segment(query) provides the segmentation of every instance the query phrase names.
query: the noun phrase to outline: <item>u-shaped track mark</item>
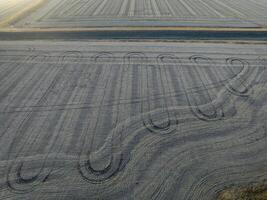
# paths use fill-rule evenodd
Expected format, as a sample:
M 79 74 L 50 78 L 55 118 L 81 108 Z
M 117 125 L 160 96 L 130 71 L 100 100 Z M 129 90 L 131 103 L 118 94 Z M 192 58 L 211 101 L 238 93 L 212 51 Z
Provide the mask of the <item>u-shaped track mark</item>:
M 209 101 L 208 103 L 203 106 L 201 106 L 191 101 L 195 98 L 194 97 L 190 97 L 189 93 L 185 91 L 190 108 L 192 112 L 198 119 L 206 121 L 216 121 L 221 119 L 225 116 L 223 110 L 220 105 L 214 105 L 213 100 L 208 90 L 205 90 L 207 94 Z M 203 76 L 205 76 L 207 72 L 208 71 L 204 71 L 204 69 L 200 70 L 199 60 L 201 59 L 207 61 L 208 65 L 212 67 L 213 63 L 211 59 L 207 57 L 198 55 L 194 55 L 189 58 L 189 59 L 195 66 L 191 67 L 197 75 L 196 79 L 197 78 L 200 79 L 201 84 L 205 89 L 205 84 L 203 80 Z M 183 79 L 183 85 L 185 85 L 188 80 Z
M 150 73 L 148 68 L 152 70 L 157 70 L 160 78 L 159 83 L 159 87 L 162 87 L 163 95 L 165 95 L 165 89 L 163 84 L 163 80 L 162 76 L 166 75 L 164 71 L 160 65 L 164 64 L 159 56 L 157 59 L 157 67 L 153 65 L 148 67 L 145 63 L 143 66 L 142 63 L 132 63 L 130 59 L 135 58 L 143 62 L 147 62 L 148 59 L 144 53 L 140 52 L 134 52 L 127 55 L 126 59 L 129 66 L 135 67 L 139 67 L 142 72 L 140 75 L 141 79 L 139 87 L 141 91 L 141 97 L 145 99 L 145 103 L 143 100 L 141 103 L 141 109 L 143 124 L 150 132 L 158 134 L 167 134 L 171 133 L 176 130 L 178 122 L 175 115 L 171 112 L 168 111 L 168 105 L 166 97 L 164 96 L 164 106 L 162 112 L 151 113 L 151 100 L 150 90 L 149 83 L 149 79 L 152 75 Z M 159 118 L 160 123 L 157 124 L 154 119 Z
M 119 172 L 122 165 L 123 158 L 122 153 L 115 153 L 113 142 L 114 136 L 118 136 L 115 128 L 107 138 L 104 144 L 99 150 L 95 151 L 90 150 L 85 152 L 87 148 L 87 144 L 84 144 L 82 148 L 82 152 L 79 159 L 78 166 L 78 170 L 83 179 L 93 184 L 99 184 L 109 180 L 117 173 Z M 93 61 L 97 64 L 99 59 L 104 58 L 110 60 L 114 58 L 112 53 L 107 52 L 103 52 L 96 55 Z M 94 167 L 92 162 L 98 163 L 102 161 L 106 161 L 104 166 L 98 168 Z M 123 79 L 124 72 L 122 72 L 120 79 Z M 106 80 L 106 84 L 110 81 Z M 121 82 L 119 87 L 122 87 Z M 92 148 L 92 142 L 90 148 Z
M 160 79 L 159 82 L 159 88 L 161 85 L 162 89 L 164 105 L 163 106 L 163 111 L 159 113 L 159 112 L 152 114 L 150 108 L 150 98 L 148 82 L 148 73 L 147 66 L 145 66 L 146 68 L 146 77 L 143 78 L 141 87 L 143 92 L 142 97 L 147 96 L 148 108 L 148 110 L 145 109 L 145 107 L 144 103 L 142 103 L 143 123 L 147 129 L 154 133 L 159 134 L 169 134 L 177 130 L 178 123 L 178 119 L 176 118 L 176 114 L 169 109 L 168 100 L 166 96 L 166 92 L 165 90 L 163 77 L 164 75 L 167 81 L 168 77 L 167 79 L 166 67 L 166 63 L 164 62 L 164 58 L 167 54 L 162 54 L 157 57 L 157 66 L 150 66 L 153 68 L 158 70 Z M 160 123 L 159 125 L 154 122 L 153 118 L 158 116 L 155 115 L 161 116 L 160 117 Z M 149 91 L 144 91 L 146 89 Z
M 239 73 L 234 75 L 234 76 L 226 85 L 227 90 L 231 93 L 237 96 L 240 96 L 245 97 L 249 96 L 250 90 L 250 85 L 252 81 L 253 78 L 257 72 L 258 68 L 256 67 L 254 68 L 250 67 L 249 63 L 246 61 L 242 59 L 238 58 L 227 58 L 226 61 L 227 66 L 230 71 L 233 72 L 232 67 L 234 64 L 234 62 L 238 62 L 241 64 L 242 68 L 242 69 Z
M 189 104 L 189 107 L 184 108 L 177 106 L 164 109 L 167 112 L 171 112 L 167 119 L 162 120 L 167 123 L 163 126 L 159 126 L 153 122 L 152 117 L 155 116 L 159 117 L 166 116 L 161 110 L 150 110 L 141 105 L 141 111 L 145 111 L 138 116 L 124 120 L 111 130 L 109 134 L 101 148 L 94 152 L 88 151 L 86 155 L 80 157 L 78 168 L 79 172 L 83 178 L 92 184 L 101 184 L 107 181 L 111 181 L 125 166 L 129 161 L 131 152 L 135 145 L 141 140 L 148 130 L 151 132 L 161 134 L 170 133 L 175 130 L 178 122 L 175 116 L 179 111 L 183 111 L 188 116 L 186 113 L 193 113 L 193 117 L 192 120 L 214 121 L 219 120 L 224 118 L 224 113 L 222 109 L 223 105 L 228 102 L 228 97 L 223 97 L 222 101 L 212 101 L 210 95 L 210 104 L 204 105 L 198 105 L 191 99 L 193 94 L 189 94 L 186 87 L 187 81 L 189 81 L 193 78 L 184 71 L 181 71 L 182 63 L 175 55 L 169 54 L 163 54 L 158 56 L 157 61 L 158 65 L 164 65 L 167 63 L 163 60 L 167 57 L 176 59 L 174 64 L 178 66 L 179 72 L 181 74 L 179 81 L 184 90 L 186 98 Z M 137 71 L 141 68 L 139 63 L 132 62 L 132 59 L 137 59 L 141 60 L 141 63 L 146 61 L 147 59 L 144 53 L 140 52 L 133 52 L 125 55 L 124 58 L 124 62 L 126 71 L 135 67 L 140 67 Z M 146 73 L 142 73 L 144 75 L 140 80 L 139 76 L 132 78 L 137 80 L 138 87 L 141 87 L 142 91 L 141 93 L 142 97 L 147 96 L 145 92 L 148 89 L 147 84 L 148 80 L 147 75 L 148 72 L 146 68 Z M 100 162 L 106 160 L 105 165 L 100 168 L 94 167 L 92 162 Z M 207 59 L 206 57 L 195 56 L 190 58 L 194 62 L 198 59 Z M 213 111 L 211 114 L 207 114 L 206 112 L 210 105 Z M 197 69 L 193 69 L 195 73 L 194 76 L 199 73 Z M 164 73 L 162 69 L 158 69 L 162 76 Z M 150 99 L 144 99 L 149 103 Z M 104 55 L 107 57 L 110 55 L 106 54 Z M 205 88 L 205 84 L 202 81 L 202 83 Z
M 53 170 L 56 155 L 60 149 L 64 140 L 62 140 L 60 144 L 55 144 L 55 141 L 51 140 L 48 142 L 47 149 L 46 153 L 41 155 L 42 157 L 37 160 L 32 160 L 29 156 L 28 161 L 21 159 L 23 152 L 29 152 L 32 144 L 33 144 L 39 141 L 32 138 L 38 137 L 39 134 L 33 135 L 34 131 L 26 135 L 27 128 L 36 116 L 35 112 L 28 114 L 21 124 L 18 131 L 17 135 L 18 139 L 22 136 L 20 143 L 24 142 L 23 145 L 17 153 L 14 159 L 10 158 L 12 160 L 7 173 L 7 184 L 10 189 L 14 192 L 19 193 L 27 193 L 32 191 L 38 186 L 45 182 Z M 36 106 L 41 106 L 47 99 L 52 89 L 56 86 L 59 81 L 64 69 L 64 59 L 68 54 L 75 55 L 76 59 L 79 59 L 81 56 L 79 52 L 66 52 L 60 56 L 59 62 L 60 68 L 54 77 L 53 81 L 50 84 L 47 89 L 39 100 L 36 104 Z M 41 166 L 37 173 L 27 178 L 23 177 L 23 166 L 27 163 L 37 162 L 37 165 L 41 165 Z M 12 147 L 17 145 L 12 144 L 10 152 L 13 152 Z M 64 98 L 64 102 L 68 100 L 68 98 Z M 53 156 L 50 156 L 50 152 L 52 152 Z M 33 140 L 28 143 L 27 145 L 28 140 Z

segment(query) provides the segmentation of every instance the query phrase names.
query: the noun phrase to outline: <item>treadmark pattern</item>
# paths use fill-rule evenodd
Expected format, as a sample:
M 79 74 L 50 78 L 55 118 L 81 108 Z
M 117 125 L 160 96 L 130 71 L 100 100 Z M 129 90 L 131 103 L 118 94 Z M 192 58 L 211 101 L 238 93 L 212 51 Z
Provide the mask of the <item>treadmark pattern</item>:
M 5 41 L 0 48 L 0 199 L 158 199 L 205 200 L 214 199 L 219 191 L 232 184 L 242 185 L 266 179 L 267 154 L 266 145 L 266 84 L 267 48 L 261 45 L 158 43 L 152 44 L 124 43 L 56 42 L 11 42 Z

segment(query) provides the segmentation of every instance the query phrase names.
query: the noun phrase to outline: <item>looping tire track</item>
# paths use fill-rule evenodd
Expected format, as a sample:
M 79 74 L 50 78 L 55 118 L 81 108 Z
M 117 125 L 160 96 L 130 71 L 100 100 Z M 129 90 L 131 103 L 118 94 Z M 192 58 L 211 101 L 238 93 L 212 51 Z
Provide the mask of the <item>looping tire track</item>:
M 224 117 L 224 113 L 222 107 L 220 106 L 218 107 L 212 103 L 212 99 L 207 89 L 208 88 L 206 88 L 208 96 L 209 108 L 208 106 L 206 110 L 203 110 L 196 104 L 192 102 L 192 98 L 188 94 L 185 88 L 185 91 L 189 105 L 191 108 L 193 114 L 199 119 L 206 121 L 216 121 L 221 119 Z M 194 67 L 194 70 L 196 73 L 200 78 L 202 80 L 200 72 L 199 67 L 200 67 L 198 61 L 200 59 L 206 60 L 210 62 L 208 63 L 211 64 L 211 59 L 207 57 L 201 56 L 191 56 L 189 59 L 192 63 L 198 65 L 198 66 Z M 183 78 L 183 85 L 185 85 L 188 80 L 184 80 Z M 212 111 L 212 113 L 206 113 L 207 110 L 213 110 Z M 204 88 L 205 86 L 205 84 L 201 81 L 203 85 Z
M 164 134 L 171 133 L 175 130 L 178 123 L 175 114 L 181 111 L 188 113 L 192 112 L 191 108 L 198 110 L 201 116 L 198 115 L 195 119 L 189 119 L 196 122 L 199 118 L 203 121 L 210 121 L 217 120 L 217 116 L 210 117 L 210 115 L 205 116 L 205 113 L 201 113 L 203 107 L 200 105 L 193 105 L 184 109 L 177 107 L 168 107 L 167 104 L 165 110 L 168 114 L 166 120 L 166 115 L 160 110 L 145 110 L 143 103 L 141 107 L 142 115 L 126 120 L 114 128 L 111 133 L 107 138 L 105 144 L 95 153 L 99 155 L 100 159 L 104 157 L 100 155 L 109 155 L 111 159 L 104 169 L 98 169 L 93 167 L 91 163 L 90 154 L 94 154 L 95 152 L 88 153 L 86 157 L 81 156 L 78 166 L 79 173 L 84 179 L 93 184 L 102 184 L 106 181 L 112 180 L 126 165 L 129 162 L 132 150 L 142 139 L 143 135 L 147 134 L 147 130 L 154 133 Z M 14 167 L 9 168 L 8 175 L 8 183 L 9 188 L 16 192 L 23 193 L 29 192 L 47 180 L 52 171 L 54 163 L 53 161 L 54 157 L 48 157 L 44 158 L 39 172 L 29 178 L 23 177 L 23 168 L 25 161 L 20 161 L 17 159 Z M 240 84 L 238 82 L 244 83 L 246 81 L 245 85 L 249 85 L 252 79 L 251 77 L 247 77 L 252 73 L 248 73 L 245 66 L 242 71 L 226 84 L 225 88 L 232 94 L 243 97 L 244 90 L 237 89 Z M 157 61 L 159 65 L 165 65 L 164 58 L 174 56 L 170 54 L 163 54 L 158 57 Z M 158 126 L 153 122 L 153 117 L 163 117 L 162 120 L 166 126 Z M 112 53 L 106 52 L 101 54 L 96 55 L 94 61 L 97 62 L 102 57 L 112 57 Z M 143 58 L 144 54 L 138 53 L 131 53 L 125 56 L 126 63 L 131 60 L 131 56 L 138 56 Z M 228 97 L 227 94 L 223 101 L 212 101 L 217 105 L 221 106 L 228 102 Z M 235 90 L 238 93 L 228 90 L 229 85 L 233 86 L 237 86 Z M 46 95 L 41 98 L 40 104 L 44 103 L 48 97 Z M 131 61 L 125 69 L 126 69 L 122 74 L 123 77 L 126 71 L 131 67 Z M 239 58 L 231 58 L 230 65 Z M 63 62 L 66 56 L 65 54 L 60 62 Z M 74 52 L 68 52 L 71 54 L 77 54 Z M 144 83 L 141 83 L 141 87 L 143 88 Z M 165 73 L 159 69 L 161 74 Z M 25 121 L 28 121 L 32 118 L 30 117 Z M 78 52 L 76 57 L 80 57 Z M 143 122 L 148 119 L 148 123 Z M 52 160 L 49 164 L 47 160 Z M 170 117 L 169 112 L 173 115 Z M 193 58 L 201 58 L 196 56 Z M 246 90 L 246 94 L 250 93 Z M 243 93 L 240 96 L 239 93 Z M 142 96 L 146 96 L 143 93 Z
M 46 177 L 51 173 L 49 172 L 45 175 L 44 176 L 41 172 L 43 171 L 43 165 L 42 167 L 38 173 L 30 178 L 23 178 L 22 176 L 22 172 L 21 172 L 23 165 L 23 161 L 19 161 L 19 155 L 21 151 L 21 149 L 15 159 L 9 167 L 8 169 L 7 176 L 7 184 L 10 189 L 14 192 L 22 193 L 26 193 L 32 191 L 35 186 L 40 184 L 41 181 L 46 179 Z M 22 129 L 23 126 L 33 118 L 33 114 L 29 113 L 25 118 L 20 125 L 19 129 Z M 44 98 L 47 93 L 45 92 L 38 102 L 37 105 L 42 104 Z M 39 56 L 38 54 L 37 56 L 33 56 L 33 59 Z M 12 152 L 12 146 L 11 144 L 10 152 Z M 19 133 L 18 132 L 17 137 L 19 137 Z M 41 174 L 43 175 L 41 178 Z M 37 181 L 37 184 L 33 184 L 36 183 Z
M 226 63 L 228 67 L 232 72 L 231 67 L 234 63 L 236 61 L 240 62 L 242 66 L 242 70 L 237 74 L 236 74 L 232 80 L 230 80 L 226 86 L 226 87 L 228 90 L 230 92 L 235 95 L 243 97 L 245 97 L 249 96 L 251 83 L 255 75 L 255 71 L 257 75 L 257 72 L 258 68 L 254 69 L 251 70 L 251 68 L 248 62 L 242 59 L 238 58 L 227 58 L 226 61 Z
M 142 77 L 140 85 L 141 91 L 141 96 L 146 98 L 147 105 L 142 101 L 141 105 L 141 109 L 143 124 L 150 132 L 157 134 L 169 134 L 175 131 L 177 126 L 178 122 L 175 118 L 177 117 L 172 115 L 168 110 L 167 100 L 166 97 L 163 99 L 165 105 L 163 106 L 163 110 L 161 114 L 167 114 L 167 119 L 162 120 L 160 124 L 156 124 L 154 120 L 152 119 L 158 117 L 154 114 L 153 118 L 150 113 L 152 111 L 150 107 L 151 107 L 151 103 L 152 103 L 150 99 L 151 96 L 149 92 L 150 88 L 148 84 L 149 78 L 148 66 L 143 66 L 139 64 L 136 64 L 138 65 L 134 67 L 144 68 L 145 73 L 141 73 L 141 77 Z M 134 53 L 128 54 L 128 65 L 131 65 L 131 56 L 137 57 L 138 60 L 143 60 L 141 61 L 147 62 L 148 59 L 144 53 L 136 52 Z M 162 86 L 163 90 L 163 95 L 165 96 L 165 94 L 162 77 L 163 72 L 161 68 L 162 67 L 159 67 L 151 66 L 152 70 L 159 70 L 160 78 L 160 85 Z M 160 56 L 164 55 L 160 55 L 157 59 L 157 63 L 158 65 L 162 64 L 161 61 L 162 63 Z M 143 78 L 142 75 L 143 75 L 145 76 Z M 156 89 L 159 90 L 159 88 Z
M 130 159 L 131 152 L 136 144 L 138 144 L 141 139 L 148 132 L 145 130 L 149 130 L 149 132 L 161 134 L 163 135 L 171 133 L 176 129 L 178 122 L 175 115 L 182 111 L 187 117 L 190 111 L 195 118 L 190 117 L 182 119 L 183 122 L 190 121 L 194 122 L 199 120 L 204 121 L 214 121 L 223 120 L 225 116 L 222 109 L 214 115 L 207 115 L 201 111 L 210 107 L 209 103 L 215 108 L 221 108 L 229 103 L 230 96 L 226 92 L 224 87 L 219 93 L 221 93 L 218 97 L 219 100 L 216 99 L 205 105 L 191 105 L 187 108 L 175 107 L 166 108 L 166 112 L 173 114 L 173 117 L 166 119 L 162 117 L 165 116 L 161 109 L 147 111 L 142 103 L 141 107 L 141 115 L 127 119 L 119 124 L 111 131 L 104 144 L 96 153 L 104 155 L 107 150 L 117 146 L 121 147 L 115 151 L 111 151 L 112 155 L 109 164 L 102 170 L 95 170 L 91 167 L 89 159 L 85 164 L 79 166 L 79 173 L 90 182 L 94 184 L 99 184 L 112 179 L 126 166 Z M 130 66 L 137 67 L 141 64 L 135 64 L 131 62 L 131 58 L 136 58 L 147 62 L 147 58 L 143 52 L 133 52 L 126 55 L 124 59 L 129 70 Z M 168 124 L 164 127 L 157 127 L 152 120 L 153 116 L 161 117 L 162 121 L 163 123 Z M 173 54 L 164 54 L 158 57 L 158 61 L 160 64 L 164 64 L 163 60 L 166 57 L 176 58 Z M 98 179 L 88 179 L 89 175 L 98 177 Z M 143 78 L 140 84 L 143 89 L 145 87 L 142 82 Z M 188 100 L 190 103 L 190 98 L 185 91 Z M 144 126 L 140 128 L 140 122 L 142 122 Z M 227 109 L 231 111 L 232 107 L 231 107 Z M 100 179 L 99 176 L 105 176 Z M 224 86 L 227 88 L 228 83 Z M 193 57 L 197 59 L 201 57 Z M 131 129 L 131 135 L 129 133 Z M 84 174 L 87 173 L 87 176 Z M 230 83 L 236 82 L 234 81 Z
M 92 152 L 92 148 L 94 140 L 93 138 L 91 141 L 90 150 L 86 152 L 87 146 L 89 144 L 83 144 L 82 151 L 87 153 L 81 153 L 78 164 L 77 168 L 79 173 L 83 179 L 91 183 L 92 184 L 101 184 L 107 181 L 108 181 L 119 172 L 122 165 L 123 158 L 122 154 L 114 154 L 114 150 L 112 146 L 111 147 L 112 141 L 106 145 L 108 146 L 103 145 L 102 148 L 95 152 Z M 91 157 L 92 156 L 96 157 L 94 158 L 95 162 L 108 157 L 108 164 L 103 167 L 104 168 L 99 169 L 95 169 L 92 164 Z M 99 59 L 104 58 L 110 60 L 111 62 L 114 58 L 113 54 L 108 52 L 103 52 L 94 56 L 94 61 L 97 65 Z M 109 84 L 109 80 L 107 80 L 105 85 Z M 122 72 L 121 79 L 123 78 L 124 72 Z M 119 85 L 120 89 L 122 87 L 121 82 Z M 94 130 L 94 135 L 96 134 L 96 130 Z M 104 93 L 103 96 L 102 101 L 105 95 Z M 111 137 L 111 141 L 114 138 L 112 137 Z M 118 111 L 120 109 L 117 109 L 117 113 Z
M 39 166 L 41 162 L 40 170 L 34 175 L 28 178 L 24 178 L 22 175 L 22 172 L 25 161 L 20 161 L 20 154 L 24 152 L 24 151 L 28 152 L 30 148 L 27 144 L 27 140 L 28 140 L 35 135 L 30 135 L 26 140 L 24 146 L 22 146 L 20 150 L 17 154 L 15 159 L 12 162 L 8 168 L 7 177 L 7 184 L 11 191 L 18 193 L 27 193 L 32 191 L 38 186 L 45 182 L 53 170 L 54 164 L 54 160 L 57 156 L 55 155 L 51 157 L 49 153 L 42 155 L 42 157 L 37 160 Z M 57 85 L 60 80 L 60 76 L 63 76 L 64 72 L 63 73 L 64 65 L 64 59 L 69 55 L 75 55 L 78 60 L 83 56 L 79 52 L 67 51 L 69 52 L 64 52 L 62 56 L 60 56 L 60 60 L 59 64 L 62 67 L 58 71 L 53 80 L 47 89 L 37 103 L 36 106 L 40 106 L 44 104 L 48 96 L 53 88 Z M 18 136 L 26 132 L 24 132 L 27 128 L 36 115 L 36 113 L 32 113 L 30 112 L 25 118 L 21 124 L 19 130 L 22 130 L 17 134 L 17 138 Z M 55 141 L 49 141 L 49 148 L 50 146 L 49 152 L 53 147 L 59 152 L 61 147 L 64 140 L 59 144 L 54 145 Z M 10 152 L 12 152 L 12 148 L 13 144 L 10 149 Z M 68 97 L 63 100 L 68 101 Z M 59 120 L 58 119 L 57 115 L 55 120 Z M 33 162 L 33 159 L 28 162 Z

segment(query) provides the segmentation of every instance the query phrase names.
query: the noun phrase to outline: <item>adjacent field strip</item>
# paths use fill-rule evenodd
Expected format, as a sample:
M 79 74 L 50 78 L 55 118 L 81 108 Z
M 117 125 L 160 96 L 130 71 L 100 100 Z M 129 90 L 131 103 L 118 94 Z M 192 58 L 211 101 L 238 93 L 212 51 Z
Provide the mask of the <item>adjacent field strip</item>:
M 259 2 L 253 3 L 252 1 L 240 0 L 235 1 L 221 0 L 133 0 L 79 0 L 75 1 L 71 0 L 50 0 L 47 4 L 26 17 L 22 19 L 15 24 L 16 27 L 34 27 L 38 28 L 65 27 L 75 28 L 80 27 L 87 27 L 138 26 L 191 26 L 214 27 L 267 27 L 267 17 L 264 16 L 267 11 L 267 3 L 263 2 Z
M 44 4 L 47 0 L 33 0 L 29 1 L 24 0 L 20 0 L 21 2 L 14 2 L 13 6 L 16 7 L 16 4 L 21 4 L 19 8 L 17 8 L 12 12 L 11 12 L 4 17 L 3 18 L 2 20 L 0 17 L 0 28 L 5 27 L 15 22 L 25 16 L 39 7 Z M 0 6 L 2 6 L 1 3 Z M 24 1 L 26 2 L 23 2 Z

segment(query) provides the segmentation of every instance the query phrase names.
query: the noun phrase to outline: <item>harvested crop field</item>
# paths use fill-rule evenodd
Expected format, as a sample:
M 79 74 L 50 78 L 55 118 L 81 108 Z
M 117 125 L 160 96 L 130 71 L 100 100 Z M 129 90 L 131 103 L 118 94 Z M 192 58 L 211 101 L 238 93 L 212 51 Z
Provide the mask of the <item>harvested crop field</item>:
M 53 27 L 84 27 L 107 26 L 197 26 L 220 27 L 267 27 L 267 2 L 264 0 L 188 0 L 103 0 L 47 0 L 46 5 L 37 10 L 28 17 L 15 24 L 16 27 L 44 27 L 48 28 Z
M 0 1 L 0 29 L 1 27 L 1 26 L 5 26 L 9 25 L 9 22 L 16 22 L 17 19 L 21 19 L 16 17 L 21 16 L 22 16 L 23 12 L 25 14 L 24 10 L 33 6 L 30 6 L 35 4 L 35 2 L 41 2 L 41 0 L 35 0 L 37 1 L 31 0 L 3 0 L 5 1 Z
M 255 182 L 262 182 L 267 179 L 267 137 L 266 128 L 267 112 L 267 76 L 266 72 L 267 60 L 267 45 L 245 44 L 180 43 L 148 42 L 139 43 L 129 42 L 101 42 L 9 41 L 2 41 L 0 48 L 0 122 L 0 153 L 0 199 L 20 200 L 25 199 L 109 199 L 172 199 L 187 200 L 215 200 L 222 191 L 230 186 L 245 186 Z
M 3 18 L 16 12 L 20 9 L 21 9 L 27 5 L 28 4 L 32 3 L 33 0 L 12 0 L 8 1 L 0 1 L 0 19 L 4 19 Z

